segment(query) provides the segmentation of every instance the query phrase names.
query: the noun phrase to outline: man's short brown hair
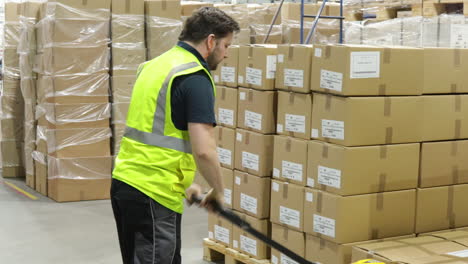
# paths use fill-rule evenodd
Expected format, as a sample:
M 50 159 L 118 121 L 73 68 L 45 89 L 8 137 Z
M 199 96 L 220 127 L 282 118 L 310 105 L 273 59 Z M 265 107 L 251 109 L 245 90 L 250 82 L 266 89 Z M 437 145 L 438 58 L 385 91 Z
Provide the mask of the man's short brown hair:
M 180 41 L 188 41 L 197 44 L 206 38 L 211 34 L 214 34 L 216 38 L 222 38 L 227 36 L 228 34 L 237 32 L 240 30 L 239 25 L 236 21 L 220 9 L 212 7 L 202 7 L 193 13 L 185 22 L 183 30 L 180 35 L 179 38 Z

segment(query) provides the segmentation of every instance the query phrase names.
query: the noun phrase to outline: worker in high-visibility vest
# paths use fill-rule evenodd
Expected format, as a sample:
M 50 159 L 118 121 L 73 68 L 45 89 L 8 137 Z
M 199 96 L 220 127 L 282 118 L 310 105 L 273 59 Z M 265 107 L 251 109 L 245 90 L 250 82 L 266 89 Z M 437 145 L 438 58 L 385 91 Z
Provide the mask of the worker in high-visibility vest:
M 111 192 L 111 199 L 117 226 L 122 256 L 124 264 L 181 264 L 181 219 L 184 198 L 190 199 L 192 194 L 201 195 L 200 187 L 192 183 L 197 168 L 213 189 L 205 197 L 201 205 L 209 209 L 211 200 L 223 204 L 224 187 L 216 149 L 214 130 L 216 123 L 214 110 L 215 94 L 215 86 L 210 72 L 227 56 L 227 50 L 233 40 L 233 34 L 239 31 L 238 23 L 222 11 L 211 7 L 205 7 L 200 9 L 187 19 L 176 46 L 163 54 L 140 66 L 133 90 L 126 123 L 126 128 L 115 164 Z

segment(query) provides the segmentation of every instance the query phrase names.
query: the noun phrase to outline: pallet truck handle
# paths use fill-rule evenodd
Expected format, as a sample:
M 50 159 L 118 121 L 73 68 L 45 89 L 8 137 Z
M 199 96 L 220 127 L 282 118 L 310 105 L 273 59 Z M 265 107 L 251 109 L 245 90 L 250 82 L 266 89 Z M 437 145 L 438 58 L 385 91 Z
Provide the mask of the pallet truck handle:
M 271 247 L 279 251 L 291 259 L 299 264 L 319 264 L 317 263 L 308 261 L 282 245 L 255 229 L 246 221 L 241 218 L 235 213 L 232 210 L 226 209 L 221 205 L 215 201 L 211 201 L 213 210 L 221 216 L 242 229 L 247 232 L 251 234 Z M 192 194 L 191 200 L 193 203 L 200 204 L 203 199 Z

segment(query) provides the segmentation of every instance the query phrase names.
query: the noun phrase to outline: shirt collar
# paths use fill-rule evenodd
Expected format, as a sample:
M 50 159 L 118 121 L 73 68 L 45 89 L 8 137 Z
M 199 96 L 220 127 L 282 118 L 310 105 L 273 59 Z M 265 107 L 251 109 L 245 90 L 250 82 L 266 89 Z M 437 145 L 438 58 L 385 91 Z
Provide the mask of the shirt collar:
M 176 44 L 180 47 L 181 47 L 190 52 L 194 55 L 195 55 L 202 65 L 205 68 L 209 71 L 208 65 L 204 58 L 201 55 L 195 48 L 185 42 L 181 41 L 180 41 Z

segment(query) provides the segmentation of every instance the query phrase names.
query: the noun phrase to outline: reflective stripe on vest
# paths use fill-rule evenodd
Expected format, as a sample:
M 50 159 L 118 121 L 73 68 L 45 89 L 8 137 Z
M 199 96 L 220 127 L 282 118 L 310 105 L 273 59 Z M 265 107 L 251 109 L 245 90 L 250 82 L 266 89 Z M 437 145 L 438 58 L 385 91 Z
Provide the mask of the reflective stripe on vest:
M 160 90 L 157 101 L 155 114 L 154 116 L 152 132 L 146 132 L 127 126 L 125 130 L 124 137 L 126 137 L 144 144 L 176 150 L 182 152 L 191 154 L 192 152 L 191 144 L 189 141 L 174 137 L 166 136 L 164 134 L 165 129 L 166 107 L 166 99 L 167 91 L 169 87 L 169 83 L 175 74 L 199 66 L 196 62 L 191 62 L 189 63 L 180 65 L 172 69 L 166 77 Z

